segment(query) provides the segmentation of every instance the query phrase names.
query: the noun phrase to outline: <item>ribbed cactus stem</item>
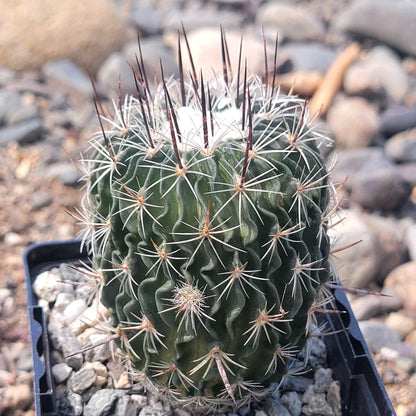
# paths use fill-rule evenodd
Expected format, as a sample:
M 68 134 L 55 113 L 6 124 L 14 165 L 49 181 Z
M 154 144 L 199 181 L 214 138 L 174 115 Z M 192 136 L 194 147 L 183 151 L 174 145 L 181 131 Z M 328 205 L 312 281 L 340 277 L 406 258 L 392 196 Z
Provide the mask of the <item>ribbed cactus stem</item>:
M 91 137 L 91 155 L 83 160 L 87 187 L 81 210 L 75 216 L 84 225 L 83 240 L 91 249 L 93 267 L 101 278 L 101 301 L 109 310 L 113 327 L 112 336 L 143 380 L 157 387 L 167 398 L 194 407 L 224 408 L 241 406 L 266 394 L 271 383 L 281 381 L 310 335 L 314 308 L 320 301 L 323 285 L 330 277 L 327 223 L 339 205 L 318 147 L 327 140 L 310 125 L 307 103 L 296 97 L 280 95 L 273 76 L 272 86 L 266 85 L 257 76 L 248 76 L 246 59 L 242 78 L 242 42 L 236 77 L 232 72 L 224 30 L 221 29 L 222 74 L 209 80 L 197 75 L 187 36 L 183 36 L 191 63 L 190 82 L 185 81 L 181 43 L 178 38 L 179 81 L 163 79 L 151 96 L 141 54 L 137 59 L 137 68 L 132 68 L 137 88 L 137 97 L 120 98 L 113 119 L 99 114 L 100 104 L 95 103 L 101 130 Z

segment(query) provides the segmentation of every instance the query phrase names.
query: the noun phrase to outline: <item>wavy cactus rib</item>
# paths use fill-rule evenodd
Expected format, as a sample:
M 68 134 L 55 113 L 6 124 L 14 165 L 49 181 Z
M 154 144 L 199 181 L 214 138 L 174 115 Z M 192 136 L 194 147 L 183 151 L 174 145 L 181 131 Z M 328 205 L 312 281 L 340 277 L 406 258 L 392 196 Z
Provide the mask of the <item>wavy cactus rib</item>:
M 84 204 L 86 229 L 83 237 L 91 247 L 93 266 L 104 278 L 100 299 L 108 309 L 122 348 L 136 370 L 166 395 L 186 404 L 211 407 L 243 404 L 263 394 L 272 383 L 280 380 L 310 334 L 312 304 L 319 298 L 322 286 L 330 277 L 328 237 L 326 231 L 334 191 L 318 149 L 324 138 L 313 130 L 305 102 L 295 97 L 280 95 L 274 85 L 266 86 L 256 76 L 232 78 L 224 57 L 224 74 L 206 82 L 192 70 L 190 84 L 185 84 L 182 67 L 180 80 L 163 81 L 152 96 L 148 87 L 143 66 L 139 59 L 135 74 L 138 87 L 137 97 L 128 97 L 112 119 L 99 115 L 102 130 L 91 138 L 92 157 L 83 161 L 86 171 L 87 189 Z M 226 44 L 222 33 L 223 57 Z

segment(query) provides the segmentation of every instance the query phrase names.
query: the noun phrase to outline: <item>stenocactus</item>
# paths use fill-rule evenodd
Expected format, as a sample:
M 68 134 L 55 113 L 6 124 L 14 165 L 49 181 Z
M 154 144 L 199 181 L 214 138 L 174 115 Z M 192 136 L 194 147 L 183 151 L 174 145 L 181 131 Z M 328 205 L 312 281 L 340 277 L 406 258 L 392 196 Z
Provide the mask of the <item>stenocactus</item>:
M 167 396 L 183 404 L 213 407 L 238 406 L 262 395 L 271 384 L 280 380 L 310 334 L 314 308 L 330 275 L 327 222 L 336 205 L 332 186 L 318 148 L 326 139 L 313 130 L 306 103 L 299 98 L 279 94 L 274 81 L 268 86 L 241 67 L 241 54 L 236 77 L 231 75 L 225 39 L 222 34 L 223 73 L 207 82 L 191 67 L 189 84 L 185 81 L 181 52 L 179 48 L 180 80 L 162 80 L 153 95 L 150 90 L 141 57 L 134 72 L 137 85 L 137 97 L 127 97 L 112 119 L 100 114 L 101 131 L 91 138 L 91 156 L 83 160 L 87 183 L 83 217 L 86 228 L 84 236 L 91 248 L 93 267 L 102 278 L 101 301 L 108 309 L 119 346 L 130 360 L 132 369 Z

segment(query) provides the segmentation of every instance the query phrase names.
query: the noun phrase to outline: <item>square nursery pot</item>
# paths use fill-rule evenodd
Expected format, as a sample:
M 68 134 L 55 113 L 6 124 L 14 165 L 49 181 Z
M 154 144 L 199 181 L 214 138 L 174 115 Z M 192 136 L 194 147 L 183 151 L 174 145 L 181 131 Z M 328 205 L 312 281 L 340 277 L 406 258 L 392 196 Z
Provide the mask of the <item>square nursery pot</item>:
M 333 378 L 341 383 L 341 392 L 343 416 L 394 416 L 395 412 L 384 387 L 344 292 L 340 290 L 335 290 L 334 295 L 336 302 L 334 309 L 347 312 L 341 314 L 327 313 L 322 315 L 321 322 L 327 321 L 326 327 L 331 334 L 323 337 L 327 347 L 328 363 L 333 372 Z M 34 369 L 34 392 L 36 416 L 47 416 L 58 415 L 54 382 L 51 370 L 50 345 L 48 337 L 46 320 L 41 306 L 37 305 L 37 298 L 32 289 L 33 282 L 39 273 L 57 266 L 62 263 L 82 260 L 87 261 L 87 254 L 80 251 L 80 241 L 72 240 L 61 242 L 42 243 L 29 246 L 24 255 L 24 265 L 26 278 L 30 327 Z

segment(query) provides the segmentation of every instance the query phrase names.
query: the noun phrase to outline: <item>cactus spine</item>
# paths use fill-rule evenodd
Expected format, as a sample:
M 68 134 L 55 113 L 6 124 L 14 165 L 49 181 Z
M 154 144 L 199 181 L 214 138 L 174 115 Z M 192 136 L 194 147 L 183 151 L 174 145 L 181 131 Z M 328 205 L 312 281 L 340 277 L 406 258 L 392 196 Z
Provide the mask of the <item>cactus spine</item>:
M 327 221 L 335 206 L 333 189 L 318 148 L 326 138 L 314 132 L 305 102 L 296 97 L 281 95 L 274 84 L 265 86 L 257 76 L 247 76 L 247 66 L 240 72 L 241 54 L 237 77 L 231 76 L 225 38 L 222 32 L 224 73 L 207 82 L 192 69 L 189 84 L 184 81 L 181 51 L 179 47 L 180 80 L 163 80 L 153 95 L 149 88 L 142 60 L 134 70 L 138 97 L 127 97 L 112 119 L 99 113 L 101 129 L 91 140 L 91 157 L 83 160 L 87 187 L 83 207 L 84 239 L 91 247 L 93 266 L 102 277 L 101 301 L 108 309 L 121 348 L 130 360 L 133 369 L 165 395 L 184 404 L 217 408 L 242 405 L 264 394 L 270 384 L 281 379 L 310 334 L 313 306 L 319 299 L 324 284 L 330 277 Z

